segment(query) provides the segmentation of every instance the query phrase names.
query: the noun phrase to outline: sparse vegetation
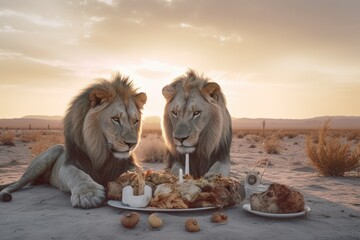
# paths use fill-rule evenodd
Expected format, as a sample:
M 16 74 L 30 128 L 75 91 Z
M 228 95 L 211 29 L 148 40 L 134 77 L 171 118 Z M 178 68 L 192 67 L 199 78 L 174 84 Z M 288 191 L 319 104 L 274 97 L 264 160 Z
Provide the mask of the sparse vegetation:
M 360 132 L 358 131 L 356 131 L 352 130 L 354 131 L 349 131 L 346 136 L 348 141 L 350 141 L 359 142 L 360 140 Z
M 142 134 L 142 138 L 146 138 L 148 136 L 152 136 L 150 137 L 156 136 L 160 138 L 162 136 L 162 132 L 161 129 L 143 129 Z
M 242 139 L 246 136 L 246 134 L 242 132 L 237 132 L 239 133 L 236 133 L 237 138 Z
M 279 154 L 280 152 L 281 145 L 279 140 L 277 136 L 272 135 L 264 140 L 263 145 L 265 152 L 269 154 Z
M 281 135 L 281 139 L 285 138 L 285 137 L 289 139 L 292 139 L 298 136 L 299 135 L 299 131 L 295 130 L 284 130 L 280 133 L 278 134 Z
M 263 120 L 262 123 L 262 135 L 264 139 L 265 137 L 265 132 L 266 120 Z
M 307 141 L 307 154 L 309 158 L 311 163 L 316 169 L 319 173 L 325 176 L 344 176 L 345 172 L 348 172 L 354 170 L 360 166 L 360 144 L 356 147 L 352 146 L 351 142 L 348 142 L 343 138 L 337 135 L 336 136 L 329 134 L 330 126 L 330 121 L 326 121 L 323 125 L 318 134 L 317 142 L 314 142 L 312 135 L 308 136 Z
M 147 137 L 142 139 L 135 151 L 137 156 L 140 161 L 148 163 L 160 163 L 164 161 L 165 157 L 166 149 L 165 144 L 161 138 L 161 137 L 156 134 L 149 134 L 146 136 Z
M 31 153 L 35 156 L 38 155 L 46 150 L 52 146 L 58 144 L 63 144 L 64 142 L 64 137 L 62 133 L 63 132 L 54 132 L 56 133 L 48 134 L 44 134 L 42 135 L 39 133 L 41 137 L 37 138 L 39 139 L 30 144 Z
M 253 141 L 253 142 L 257 142 L 255 143 L 261 142 L 262 138 L 260 135 L 249 135 L 249 139 Z
M 1 134 L 0 139 L 1 144 L 9 146 L 15 146 L 15 133 L 11 131 L 6 131 Z
M 41 132 L 37 131 L 22 131 L 21 141 L 25 143 L 35 142 L 40 141 L 42 135 Z

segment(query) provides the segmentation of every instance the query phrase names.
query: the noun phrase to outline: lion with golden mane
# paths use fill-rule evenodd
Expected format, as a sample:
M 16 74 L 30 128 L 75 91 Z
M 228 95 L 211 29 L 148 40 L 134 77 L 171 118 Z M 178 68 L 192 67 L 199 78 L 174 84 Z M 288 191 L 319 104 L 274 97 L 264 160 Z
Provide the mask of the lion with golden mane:
M 146 93 L 137 93 L 129 79 L 116 74 L 112 80 L 101 79 L 96 83 L 83 90 L 71 103 L 64 120 L 64 127 L 65 145 L 56 145 L 36 157 L 29 165 L 22 177 L 16 182 L 3 189 L 0 193 L 0 198 L 4 201 L 11 201 L 11 193 L 31 183 L 49 183 L 53 186 L 65 192 L 71 192 L 71 203 L 73 207 L 92 208 L 101 206 L 105 198 L 105 187 L 108 182 L 114 180 L 121 174 L 138 166 L 132 153 L 138 142 L 141 132 L 141 111 L 147 99 Z
M 225 176 L 229 175 L 230 169 L 230 150 L 232 138 L 232 129 L 231 118 L 226 106 L 225 98 L 218 84 L 196 74 L 193 70 L 189 70 L 185 75 L 178 78 L 161 90 L 166 100 L 162 124 L 167 148 L 168 167 L 171 168 L 173 173 L 177 175 L 180 168 L 184 169 L 185 159 L 185 154 L 189 154 L 190 174 L 195 177 L 209 177 L 213 175 L 221 174 Z

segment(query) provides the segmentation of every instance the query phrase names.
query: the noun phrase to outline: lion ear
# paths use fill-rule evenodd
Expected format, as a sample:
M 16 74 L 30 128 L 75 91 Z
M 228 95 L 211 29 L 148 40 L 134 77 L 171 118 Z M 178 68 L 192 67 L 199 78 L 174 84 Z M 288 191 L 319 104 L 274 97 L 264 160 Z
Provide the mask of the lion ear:
M 169 102 L 173 98 L 175 94 L 175 90 L 173 85 L 169 84 L 171 85 L 168 85 L 164 87 L 163 86 L 162 93 L 163 95 L 166 100 L 167 101 Z
M 143 92 L 140 93 L 136 95 L 135 95 L 134 99 L 135 98 L 136 105 L 137 105 L 139 109 L 142 109 L 144 105 L 147 101 L 147 95 Z
M 105 90 L 101 89 L 94 89 L 90 92 L 89 99 L 90 97 L 91 107 L 93 108 L 101 104 L 101 102 L 107 98 L 108 97 L 108 93 Z
M 202 92 L 208 95 L 216 101 L 218 101 L 220 92 L 220 87 L 217 83 L 213 82 L 208 82 L 210 83 L 207 83 L 204 87 L 202 91 L 204 91 Z

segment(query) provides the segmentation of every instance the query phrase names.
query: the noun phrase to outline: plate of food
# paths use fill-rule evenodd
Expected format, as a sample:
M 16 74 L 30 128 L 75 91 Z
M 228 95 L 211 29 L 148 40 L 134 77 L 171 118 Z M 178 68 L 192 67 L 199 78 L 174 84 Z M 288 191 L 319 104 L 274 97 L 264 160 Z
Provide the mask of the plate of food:
M 311 211 L 310 207 L 305 204 L 303 195 L 299 192 L 293 189 L 286 185 L 277 183 L 272 183 L 266 191 L 259 193 L 255 193 L 250 196 L 250 203 L 242 205 L 244 210 L 253 214 L 265 217 L 282 218 L 290 218 L 297 217 L 305 215 Z
M 297 217 L 305 215 L 312 210 L 309 208 L 311 207 L 305 206 L 303 211 L 295 213 L 269 213 L 252 210 L 250 204 L 244 204 L 243 207 L 244 210 L 253 214 L 265 217 L 280 218 L 290 218 Z
M 138 170 L 133 172 L 126 172 L 119 176 L 117 180 L 109 183 L 107 188 L 108 192 L 108 205 L 117 208 L 142 211 L 168 211 L 195 211 L 204 210 L 227 207 L 237 205 L 244 200 L 245 194 L 245 190 L 238 180 L 231 177 L 226 177 L 218 175 L 208 179 L 202 178 L 198 179 L 194 179 L 188 174 L 183 177 L 173 175 L 170 171 L 162 170 L 159 171 L 149 170 L 142 171 Z
M 218 208 L 214 206 L 197 208 L 183 208 L 179 209 L 171 208 L 170 209 L 164 208 L 144 207 L 132 207 L 128 205 L 123 204 L 122 201 L 110 200 L 108 201 L 108 205 L 116 208 L 128 210 L 142 211 L 149 212 L 184 212 L 199 211 L 215 209 Z

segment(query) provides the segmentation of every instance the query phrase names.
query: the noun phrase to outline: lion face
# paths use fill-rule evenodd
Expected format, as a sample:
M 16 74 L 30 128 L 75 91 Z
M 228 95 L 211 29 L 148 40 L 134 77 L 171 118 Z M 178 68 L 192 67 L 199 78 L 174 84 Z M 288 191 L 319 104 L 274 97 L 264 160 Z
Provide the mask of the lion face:
M 169 104 L 167 114 L 173 128 L 172 134 L 172 138 L 177 151 L 182 154 L 191 153 L 195 151 L 198 145 L 199 139 L 201 134 L 206 127 L 212 127 L 208 125 L 212 119 L 212 115 L 211 106 L 209 102 L 202 96 L 198 89 L 192 89 L 190 92 L 186 93 L 183 91 L 179 91 L 176 95 L 171 103 Z
M 165 139 L 171 151 L 176 151 L 181 154 L 192 153 L 196 151 L 204 155 L 209 155 L 219 146 L 223 136 L 229 134 L 230 125 L 224 126 L 226 121 L 230 122 L 230 117 L 225 106 L 225 101 L 220 90 L 220 86 L 214 82 L 210 82 L 196 75 L 194 72 L 190 71 L 186 76 L 178 79 L 163 88 L 162 92 L 167 102 L 165 106 L 163 122 L 163 129 L 165 133 Z
M 186 74 L 177 78 L 171 83 L 162 89 L 162 93 L 166 101 L 162 123 L 162 128 L 167 150 L 167 162 L 172 171 L 177 174 L 178 170 L 185 164 L 185 159 L 184 154 L 191 154 L 190 168 L 192 176 L 198 177 L 203 176 L 208 173 L 211 174 L 217 173 L 227 175 L 230 168 L 230 149 L 232 137 L 231 117 L 226 107 L 226 100 L 218 84 L 196 74 L 193 70 L 189 70 Z
M 135 148 L 141 133 L 141 110 L 146 102 L 147 98 L 145 93 L 128 92 L 120 94 L 116 92 L 112 92 L 107 89 L 103 89 L 95 88 L 90 94 L 91 107 L 85 117 L 83 129 L 84 141 L 87 150 L 91 155 L 93 159 L 104 159 L 104 156 L 112 155 L 117 159 L 128 159 L 131 153 Z M 97 162 L 101 161 L 93 161 Z
M 137 109 L 134 102 L 129 102 L 127 109 L 123 103 L 120 99 L 117 101 L 115 101 L 102 111 L 102 113 L 99 119 L 99 126 L 104 137 L 106 139 L 107 145 L 111 153 L 117 158 L 122 159 L 126 159 L 130 157 L 130 153 L 137 145 L 140 133 L 140 128 L 141 114 Z

